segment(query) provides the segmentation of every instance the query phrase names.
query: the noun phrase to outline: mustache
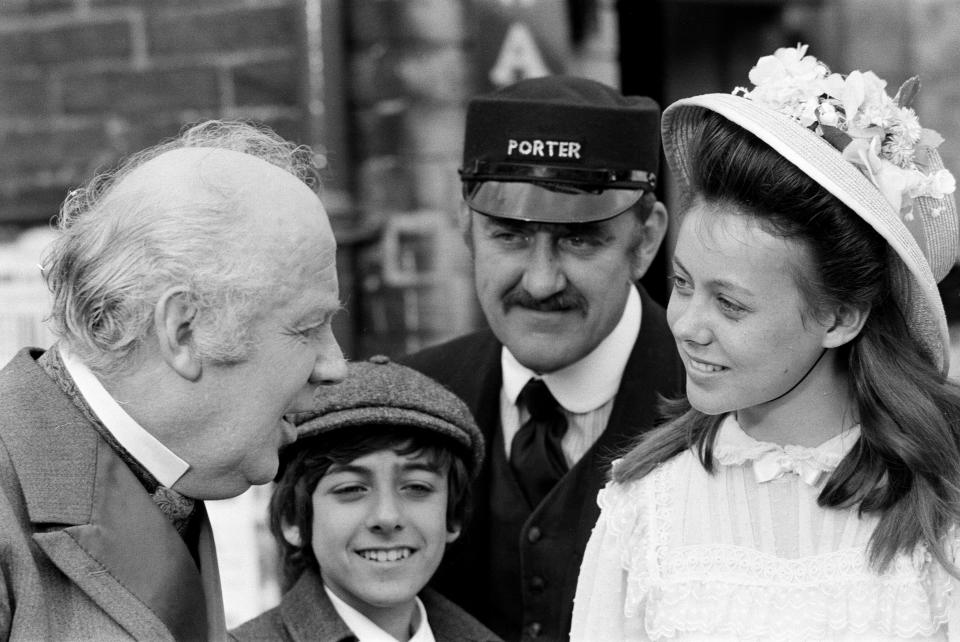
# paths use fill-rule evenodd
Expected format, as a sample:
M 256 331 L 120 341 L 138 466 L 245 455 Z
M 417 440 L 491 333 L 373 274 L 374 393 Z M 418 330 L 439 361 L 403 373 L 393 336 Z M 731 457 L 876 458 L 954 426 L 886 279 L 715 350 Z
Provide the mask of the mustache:
M 526 291 L 518 288 L 510 291 L 503 298 L 503 303 L 506 310 L 516 306 L 539 312 L 549 312 L 577 310 L 583 312 L 587 310 L 587 301 L 579 292 L 569 289 L 563 290 L 543 299 L 539 299 L 533 296 Z

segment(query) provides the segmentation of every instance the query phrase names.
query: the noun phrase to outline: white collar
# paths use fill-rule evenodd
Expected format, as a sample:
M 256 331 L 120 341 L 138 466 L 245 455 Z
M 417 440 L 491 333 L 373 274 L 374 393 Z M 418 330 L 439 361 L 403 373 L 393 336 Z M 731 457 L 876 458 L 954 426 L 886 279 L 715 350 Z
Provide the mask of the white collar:
M 396 642 L 396 638 L 389 634 L 371 620 L 340 598 L 324 583 L 324 589 L 336 611 L 346 626 L 350 629 L 360 642 Z M 415 601 L 419 614 L 419 627 L 409 642 L 436 642 L 428 621 L 425 607 L 419 598 L 415 596 Z
M 520 364 L 504 345 L 501 356 L 501 365 L 503 377 L 503 389 L 510 401 L 515 404 L 521 391 L 530 378 L 541 378 L 563 408 L 577 414 L 589 412 L 602 406 L 615 396 L 628 360 L 640 330 L 642 308 L 639 294 L 635 286 L 631 288 L 620 320 L 611 333 L 598 344 L 594 350 L 576 362 L 554 372 L 541 375 Z
M 104 387 L 97 377 L 88 367 L 69 352 L 62 343 L 58 347 L 63 364 L 76 385 L 78 390 L 90 408 L 120 445 L 155 478 L 160 484 L 169 488 L 189 469 L 189 464 L 177 456 L 133 419 L 126 412 Z
M 819 445 L 814 447 L 808 447 L 796 445 L 781 445 L 770 442 L 758 441 L 743 431 L 734 414 L 730 413 L 724 418 L 717 435 L 713 455 L 721 465 L 737 466 L 758 459 L 767 453 L 774 452 L 796 460 L 807 460 L 815 462 L 822 470 L 832 471 L 855 444 L 860 435 L 860 428 L 859 424 L 847 429 Z

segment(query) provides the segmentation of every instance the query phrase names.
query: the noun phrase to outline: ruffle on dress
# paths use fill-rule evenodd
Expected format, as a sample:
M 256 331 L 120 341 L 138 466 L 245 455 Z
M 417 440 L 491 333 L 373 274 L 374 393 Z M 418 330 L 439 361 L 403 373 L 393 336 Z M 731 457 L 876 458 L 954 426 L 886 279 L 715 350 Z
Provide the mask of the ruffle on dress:
M 923 547 L 898 557 L 882 575 L 870 568 L 865 549 L 875 521 L 861 520 L 855 510 L 825 509 L 815 505 L 797 513 L 832 513 L 841 533 L 856 532 L 856 537 L 831 550 L 821 550 L 815 555 L 775 555 L 759 546 L 732 545 L 717 535 L 715 544 L 702 531 L 722 533 L 722 519 L 732 519 L 725 510 L 709 511 L 704 501 L 720 488 L 734 488 L 738 482 L 751 490 L 730 496 L 727 501 L 743 501 L 743 497 L 766 497 L 749 469 L 751 464 L 772 454 L 830 473 L 857 440 L 859 428 L 848 430 L 818 447 L 781 446 L 752 439 L 729 417 L 721 428 L 714 452 L 719 465 L 715 475 L 707 474 L 693 452 L 687 451 L 658 467 L 643 479 L 621 484 L 610 482 L 598 495 L 601 516 L 585 557 L 581 577 L 589 577 L 591 586 L 578 585 L 577 602 L 587 606 L 574 614 L 575 639 L 672 639 L 817 640 L 945 639 L 953 583 L 950 576 Z M 702 504 L 702 518 L 685 531 L 687 510 Z M 804 483 L 785 472 L 780 488 Z M 721 485 L 721 476 L 732 476 Z M 737 513 L 751 515 L 749 508 Z

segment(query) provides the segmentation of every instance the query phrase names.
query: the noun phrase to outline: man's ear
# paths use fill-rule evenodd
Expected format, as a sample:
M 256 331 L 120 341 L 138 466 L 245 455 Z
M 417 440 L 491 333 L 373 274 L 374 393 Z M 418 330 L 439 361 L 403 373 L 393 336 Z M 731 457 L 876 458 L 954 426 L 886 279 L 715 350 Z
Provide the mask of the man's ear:
M 635 232 L 639 237 L 633 250 L 633 264 L 632 271 L 633 281 L 639 280 L 646 272 L 654 259 L 665 236 L 668 225 L 668 215 L 665 207 L 662 202 L 657 201 L 645 220 L 640 225 L 640 229 Z
M 457 227 L 462 239 L 472 255 L 474 248 L 474 243 L 472 234 L 473 228 L 473 213 L 465 201 L 461 201 L 457 217 Z
M 202 371 L 202 363 L 195 353 L 194 338 L 197 308 L 184 287 L 169 288 L 163 293 L 155 305 L 154 322 L 160 353 L 166 363 L 181 376 L 190 381 L 197 381 Z
M 460 524 L 453 524 L 453 528 L 448 527 L 446 539 L 446 543 L 448 544 L 452 543 L 457 540 L 461 533 L 462 528 Z
M 827 348 L 835 348 L 843 345 L 854 339 L 861 331 L 869 316 L 870 311 L 868 307 L 859 308 L 844 304 L 832 313 L 832 318 L 828 320 L 827 331 L 822 340 L 822 347 Z
M 281 528 L 282 535 L 287 543 L 296 548 L 302 547 L 303 543 L 299 527 L 292 525 L 290 525 L 284 522 Z

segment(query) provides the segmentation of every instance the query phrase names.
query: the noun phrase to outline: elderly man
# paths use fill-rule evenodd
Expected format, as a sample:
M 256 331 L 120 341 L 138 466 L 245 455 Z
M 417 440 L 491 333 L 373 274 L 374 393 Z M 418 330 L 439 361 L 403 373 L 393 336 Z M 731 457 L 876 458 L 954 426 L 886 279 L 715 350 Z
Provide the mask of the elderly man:
M 605 482 L 611 459 L 655 423 L 658 396 L 677 394 L 682 383 L 681 368 L 662 310 L 637 283 L 658 251 L 667 226 L 666 211 L 653 194 L 659 157 L 659 107 L 649 98 L 624 96 L 610 87 L 584 79 L 559 76 L 523 81 L 472 101 L 468 107 L 463 166 L 465 236 L 471 252 L 480 304 L 490 328 L 407 357 L 405 362 L 449 386 L 468 402 L 488 442 L 487 462 L 475 488 L 477 509 L 472 524 L 445 559 L 435 585 L 505 639 L 566 639 L 569 629 L 577 576 L 585 545 L 598 514 L 597 493 Z
M 275 477 L 279 447 L 296 437 L 287 415 L 310 410 L 317 386 L 343 379 L 346 365 L 331 331 L 331 318 L 339 308 L 334 238 L 323 206 L 311 186 L 316 177 L 312 154 L 263 129 L 240 123 L 211 121 L 186 130 L 176 139 L 135 155 L 112 174 L 94 179 L 86 188 L 71 193 L 61 210 L 61 234 L 44 260 L 43 271 L 53 295 L 52 321 L 60 341 L 47 352 L 25 348 L 0 373 L 0 639 L 218 639 L 226 637 L 215 552 L 202 500 L 231 497 Z

